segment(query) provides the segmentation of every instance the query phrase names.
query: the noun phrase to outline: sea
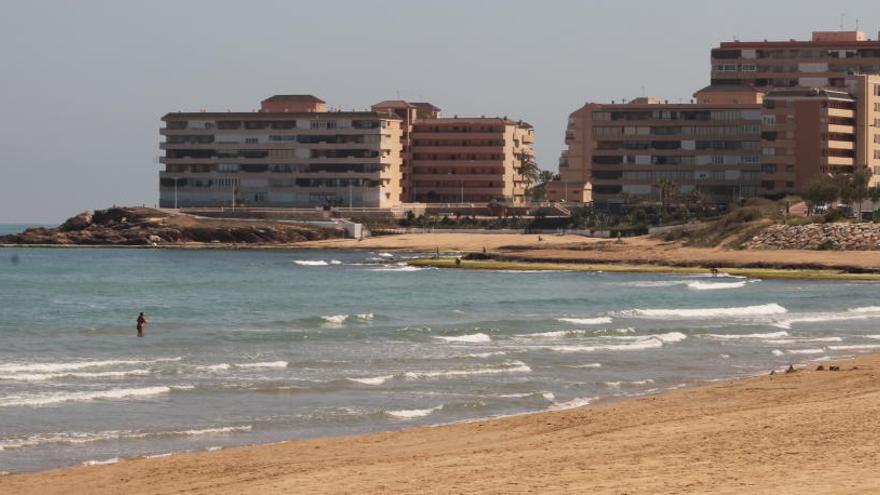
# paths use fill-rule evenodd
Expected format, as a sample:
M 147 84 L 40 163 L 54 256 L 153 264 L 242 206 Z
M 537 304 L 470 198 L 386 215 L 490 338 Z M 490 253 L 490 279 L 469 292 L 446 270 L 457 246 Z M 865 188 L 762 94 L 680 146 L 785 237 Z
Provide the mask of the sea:
M 82 248 L 72 249 L 14 248 L 0 250 L 0 471 L 7 473 L 116 462 L 121 459 L 308 438 L 359 434 L 572 408 L 742 377 L 880 350 L 880 306 L 877 282 L 760 280 L 728 276 L 550 271 L 476 271 L 412 267 L 406 261 L 419 253 L 315 250 L 199 250 Z M 136 337 L 135 320 L 142 310 L 149 320 L 143 339 Z

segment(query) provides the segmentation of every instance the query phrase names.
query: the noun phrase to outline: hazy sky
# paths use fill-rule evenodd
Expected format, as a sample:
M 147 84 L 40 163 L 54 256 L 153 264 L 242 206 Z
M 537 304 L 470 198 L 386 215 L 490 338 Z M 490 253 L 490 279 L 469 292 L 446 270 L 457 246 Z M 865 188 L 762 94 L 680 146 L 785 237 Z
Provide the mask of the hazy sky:
M 238 1 L 6 1 L 0 20 L 0 223 L 59 222 L 77 212 L 119 204 L 154 204 L 158 197 L 159 118 L 168 111 L 253 110 L 263 98 L 278 93 L 315 94 L 333 107 L 361 110 L 380 100 L 397 98 L 429 101 L 442 108 L 444 115 L 503 116 L 525 120 L 535 125 L 537 158 L 542 167 L 556 170 L 567 115 L 587 101 L 609 101 L 649 94 L 678 101 L 709 82 L 709 49 L 722 40 L 807 39 L 812 30 L 835 30 L 842 21 L 848 30 L 856 23 L 876 40 L 880 17 L 876 1 L 716 1 L 706 0 L 580 1 L 380 0 Z

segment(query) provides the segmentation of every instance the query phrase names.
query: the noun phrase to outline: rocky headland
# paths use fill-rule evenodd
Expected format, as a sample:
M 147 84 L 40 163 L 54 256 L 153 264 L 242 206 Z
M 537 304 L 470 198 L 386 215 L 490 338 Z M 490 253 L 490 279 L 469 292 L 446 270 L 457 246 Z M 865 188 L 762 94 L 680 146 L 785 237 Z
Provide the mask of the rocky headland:
M 101 246 L 182 246 L 197 244 L 273 245 L 294 243 L 343 237 L 344 231 L 308 225 L 261 220 L 257 221 L 200 218 L 181 214 L 173 214 L 150 208 L 115 208 L 85 212 L 72 217 L 56 228 L 29 228 L 22 233 L 0 236 L 0 244 L 11 245 L 47 245 L 70 246 L 78 245 Z

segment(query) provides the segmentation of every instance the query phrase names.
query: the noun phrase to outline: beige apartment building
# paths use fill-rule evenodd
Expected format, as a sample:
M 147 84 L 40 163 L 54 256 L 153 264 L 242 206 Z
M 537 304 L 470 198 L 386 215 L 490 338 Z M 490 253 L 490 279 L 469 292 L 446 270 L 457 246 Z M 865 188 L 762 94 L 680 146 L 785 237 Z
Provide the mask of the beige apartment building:
M 528 123 L 503 118 L 421 118 L 416 120 L 412 128 L 409 146 L 411 153 L 410 199 L 415 202 L 436 203 L 487 203 L 491 201 L 502 201 L 516 205 L 525 204 L 528 182 L 520 170 L 523 163 L 533 157 L 534 130 Z
M 567 148 L 560 161 L 560 180 L 551 183 L 548 194 L 551 199 L 565 199 L 573 202 L 622 203 L 628 198 L 656 201 L 660 199 L 660 183 L 665 181 L 675 185 L 680 195 L 697 191 L 714 202 L 727 203 L 759 194 L 761 164 L 761 113 L 760 94 L 752 90 L 731 92 L 727 97 L 708 88 L 697 93 L 698 103 L 666 103 L 654 98 L 638 98 L 626 103 L 612 104 L 589 103 L 570 115 L 566 137 Z M 710 103 L 701 101 L 700 94 L 709 93 Z
M 388 208 L 401 203 L 401 120 L 397 115 L 376 111 L 354 112 L 327 112 L 323 101 L 310 95 L 277 95 L 263 101 L 259 112 L 179 112 L 166 114 L 162 119 L 166 126 L 159 131 L 166 139 L 160 146 L 166 153 L 160 160 L 166 167 L 160 174 L 160 206 L 165 207 L 224 206 L 309 207 L 327 205 Z
M 876 174 L 872 182 L 880 185 L 880 66 L 880 41 L 869 40 L 862 32 L 814 32 L 811 41 L 730 42 L 712 50 L 711 85 L 695 93 L 696 103 L 671 105 L 643 98 L 616 105 L 589 104 L 571 114 L 566 135 L 566 148 L 560 159 L 560 181 L 553 181 L 548 190 L 549 198 L 580 202 L 614 203 L 629 195 L 659 198 L 658 184 L 662 178 L 674 182 L 683 193 L 696 189 L 720 202 L 757 195 L 775 197 L 799 193 L 816 175 L 851 171 L 866 166 Z M 670 112 L 700 117 L 684 126 L 668 122 Z M 733 115 L 737 122 L 726 122 Z M 702 136 L 694 141 L 693 132 Z
M 852 74 L 880 74 L 880 41 L 868 39 L 865 33 L 857 31 L 837 31 L 833 32 L 813 32 L 811 40 L 807 41 L 790 40 L 786 41 L 743 41 L 723 42 L 711 51 L 711 85 L 738 85 L 743 84 L 767 91 L 776 88 L 799 87 L 833 87 L 842 88 L 846 86 L 846 76 Z

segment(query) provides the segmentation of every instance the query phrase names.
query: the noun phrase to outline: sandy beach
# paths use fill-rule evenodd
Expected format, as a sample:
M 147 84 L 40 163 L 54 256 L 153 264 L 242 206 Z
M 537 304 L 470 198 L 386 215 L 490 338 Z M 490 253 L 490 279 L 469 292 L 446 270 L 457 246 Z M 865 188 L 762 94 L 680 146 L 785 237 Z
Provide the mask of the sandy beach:
M 359 241 L 352 239 L 333 239 L 300 243 L 295 247 L 329 249 L 360 249 L 394 251 L 447 251 L 480 252 L 484 248 L 499 259 L 522 261 L 573 263 L 622 263 L 673 266 L 777 267 L 794 269 L 815 268 L 880 271 L 880 251 L 748 250 L 737 250 L 718 248 L 701 248 L 683 247 L 677 243 L 665 242 L 645 236 L 622 239 L 620 243 L 614 240 L 581 237 L 573 235 L 499 234 L 427 233 L 423 234 L 406 234 L 374 237 Z
M 149 494 L 188 493 L 234 494 L 317 493 L 665 493 L 733 493 L 814 494 L 871 493 L 880 485 L 880 356 L 872 355 L 836 363 L 841 371 L 815 371 L 816 364 L 790 374 L 782 373 L 671 391 L 660 395 L 594 405 L 576 409 L 354 437 L 328 438 L 178 455 L 163 458 L 124 460 L 112 465 L 73 468 L 0 477 L 0 492 L 10 494 L 83 494 L 106 493 Z

